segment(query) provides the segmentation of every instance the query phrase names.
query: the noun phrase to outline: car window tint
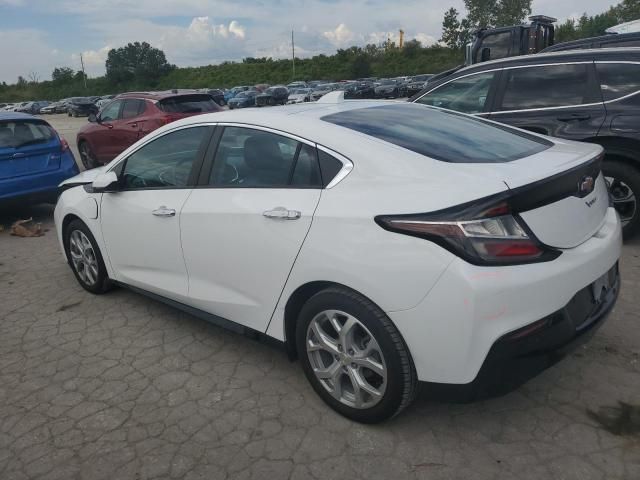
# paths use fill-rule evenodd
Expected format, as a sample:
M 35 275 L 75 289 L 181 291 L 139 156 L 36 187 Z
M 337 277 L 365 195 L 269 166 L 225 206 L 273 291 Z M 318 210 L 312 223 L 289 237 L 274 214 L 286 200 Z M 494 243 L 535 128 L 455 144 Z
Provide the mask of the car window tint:
M 480 62 L 483 48 L 490 48 L 490 54 L 489 59 L 498 59 L 508 57 L 511 45 L 511 32 L 506 32 L 497 33 L 486 36 L 482 40 L 482 47 L 476 54 L 476 62 Z
M 454 163 L 501 163 L 516 160 L 542 151 L 550 147 L 551 143 L 518 130 L 502 125 L 497 125 L 482 119 L 445 110 L 427 107 L 411 103 L 407 103 L 348 110 L 322 117 L 322 120 L 330 122 L 396 145 L 433 159 Z
M 162 111 L 170 113 L 196 113 L 215 112 L 221 110 L 219 106 L 209 94 L 191 94 L 189 95 L 180 95 L 164 99 L 159 102 L 158 106 Z
M 464 113 L 480 113 L 484 110 L 490 87 L 496 72 L 485 72 L 457 79 L 443 85 L 417 100 L 418 103 L 453 110 Z
M 122 111 L 121 118 L 125 119 L 132 118 L 136 116 L 141 112 L 144 101 L 135 99 L 124 100 L 124 105 Z
M 317 155 L 315 147 L 310 146 L 305 144 L 301 144 L 295 164 L 290 183 L 292 186 L 303 187 L 319 187 L 321 184 L 321 177 L 319 168 Z
M 305 149 L 300 158 L 300 167 L 294 171 L 295 161 L 298 155 L 302 150 L 302 144 L 291 138 L 264 131 L 239 127 L 226 127 L 219 142 L 209 183 L 218 186 L 251 188 L 256 187 L 285 187 L 292 184 L 292 178 L 295 174 L 296 186 L 310 186 L 311 182 L 320 185 L 317 177 L 317 158 L 315 168 L 311 163 L 315 158 Z
M 575 64 L 573 65 L 555 65 L 540 67 L 532 67 L 508 69 L 503 72 L 506 77 L 506 86 L 502 103 L 500 110 L 515 110 L 577 105 L 589 102 L 590 95 L 588 83 L 588 64 Z
M 319 161 L 322 178 L 322 184 L 325 188 L 334 178 L 343 167 L 343 163 L 331 155 L 319 149 L 318 154 Z
M 9 148 L 19 148 L 24 146 L 37 144 L 46 143 L 55 139 L 56 135 L 55 131 L 47 124 L 35 121 L 16 121 L 12 122 L 0 122 L 0 149 Z
M 105 106 L 105 107 L 100 114 L 100 121 L 113 121 L 119 119 L 119 112 L 122 101 L 118 100 L 113 102 L 112 102 Z
M 202 126 L 182 129 L 166 134 L 154 140 L 142 147 L 127 158 L 122 175 L 123 188 L 130 189 L 160 188 L 159 187 L 171 188 L 187 186 L 189 176 L 200 146 L 208 129 L 207 127 Z
M 640 64 L 608 63 L 598 63 L 596 66 L 600 82 L 603 99 L 607 101 L 611 100 L 640 91 Z

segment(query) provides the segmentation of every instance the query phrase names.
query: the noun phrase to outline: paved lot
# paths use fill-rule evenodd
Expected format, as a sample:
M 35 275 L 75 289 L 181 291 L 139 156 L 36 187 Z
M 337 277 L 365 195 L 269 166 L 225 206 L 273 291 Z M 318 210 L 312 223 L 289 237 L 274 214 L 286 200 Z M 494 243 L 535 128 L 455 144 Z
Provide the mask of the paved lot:
M 83 169 L 76 143 L 76 139 L 77 131 L 88 121 L 86 117 L 77 117 L 79 118 L 70 117 L 66 114 L 53 114 L 49 115 L 42 115 L 41 117 L 52 125 L 58 132 L 61 135 L 66 139 L 69 144 L 77 162 L 81 169 Z
M 83 292 L 61 257 L 53 230 L 38 238 L 11 238 L 6 230 L 13 219 L 34 216 L 52 230 L 50 206 L 0 213 L 0 291 L 0 476 L 1 480 L 33 478 L 60 479 L 149 479 L 153 478 L 220 479 L 358 479 L 639 479 L 640 471 L 640 240 L 625 246 L 622 262 L 623 290 L 615 311 L 593 340 L 559 364 L 512 393 L 499 398 L 468 404 L 437 402 L 424 390 L 414 405 L 397 418 L 376 427 L 352 423 L 329 410 L 312 391 L 297 363 L 290 363 L 281 351 L 223 330 L 121 288 L 101 297 Z M 55 125 L 72 142 L 75 137 L 58 126 L 82 124 L 86 119 L 63 119 Z

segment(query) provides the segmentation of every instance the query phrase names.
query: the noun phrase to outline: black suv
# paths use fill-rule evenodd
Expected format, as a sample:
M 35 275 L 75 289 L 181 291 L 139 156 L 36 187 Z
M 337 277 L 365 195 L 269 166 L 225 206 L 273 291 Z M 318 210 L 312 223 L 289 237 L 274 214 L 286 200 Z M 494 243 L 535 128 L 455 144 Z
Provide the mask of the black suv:
M 640 48 L 613 48 L 596 50 L 578 50 L 536 54 L 489 61 L 458 70 L 451 75 L 429 84 L 423 91 L 408 100 L 479 116 L 545 135 L 599 144 L 605 148 L 603 172 L 609 186 L 614 204 L 621 218 L 626 239 L 640 230 L 640 213 L 637 202 L 640 197 Z
M 541 53 L 545 53 L 553 51 L 557 51 L 581 49 L 602 48 L 629 47 L 640 47 L 640 32 L 620 34 L 609 34 L 601 36 L 587 38 L 555 44 L 544 49 Z

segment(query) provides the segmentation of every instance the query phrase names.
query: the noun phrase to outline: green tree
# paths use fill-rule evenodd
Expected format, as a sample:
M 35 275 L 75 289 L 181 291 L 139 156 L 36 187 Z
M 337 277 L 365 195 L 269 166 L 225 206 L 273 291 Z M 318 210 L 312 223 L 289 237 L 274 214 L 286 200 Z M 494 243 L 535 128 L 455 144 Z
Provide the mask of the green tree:
M 60 83 L 72 81 L 74 76 L 74 70 L 69 67 L 55 67 L 51 75 L 53 82 L 60 82 Z
M 442 24 L 442 35 L 440 41 L 447 45 L 450 49 L 455 49 L 459 48 L 460 27 L 461 27 L 458 17 L 459 13 L 456 9 L 452 7 L 445 14 Z
M 523 21 L 527 16 L 531 14 L 531 6 L 532 0 L 464 0 L 465 7 L 468 13 L 467 19 L 472 27 L 479 28 L 483 28 L 514 25 Z
M 134 81 L 141 83 L 152 85 L 161 77 L 176 67 L 169 64 L 163 51 L 153 47 L 148 42 L 135 42 L 119 48 L 110 50 L 105 64 L 106 68 L 106 76 L 109 82 L 116 84 Z

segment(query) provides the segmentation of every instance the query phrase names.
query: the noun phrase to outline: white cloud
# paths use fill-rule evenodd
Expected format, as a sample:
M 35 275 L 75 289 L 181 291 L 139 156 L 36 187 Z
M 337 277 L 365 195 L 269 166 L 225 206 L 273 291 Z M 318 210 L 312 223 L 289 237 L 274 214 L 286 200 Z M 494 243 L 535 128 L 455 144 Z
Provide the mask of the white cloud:
M 324 37 L 335 46 L 339 47 L 342 46 L 350 45 L 353 40 L 355 36 L 353 32 L 343 23 L 340 23 L 334 30 L 326 31 L 323 34 Z
M 81 67 L 81 60 L 80 56 L 82 55 L 82 62 L 84 62 L 85 72 L 90 76 L 102 75 L 104 72 L 104 68 L 108 53 L 113 47 L 109 45 L 108 45 L 96 50 L 89 50 L 83 51 L 81 55 L 75 53 L 71 55 L 71 58 L 73 65 L 77 65 L 79 70 Z

